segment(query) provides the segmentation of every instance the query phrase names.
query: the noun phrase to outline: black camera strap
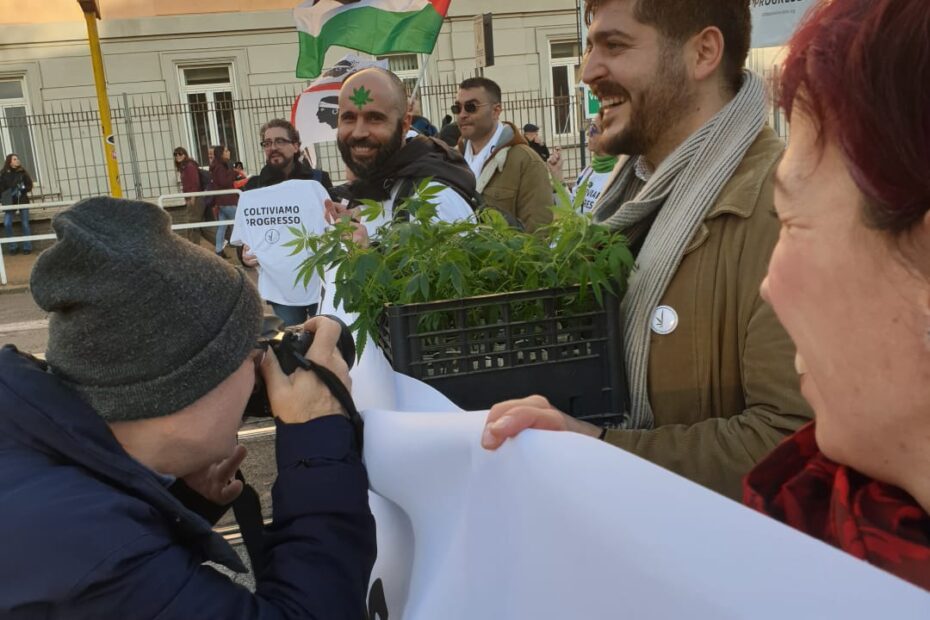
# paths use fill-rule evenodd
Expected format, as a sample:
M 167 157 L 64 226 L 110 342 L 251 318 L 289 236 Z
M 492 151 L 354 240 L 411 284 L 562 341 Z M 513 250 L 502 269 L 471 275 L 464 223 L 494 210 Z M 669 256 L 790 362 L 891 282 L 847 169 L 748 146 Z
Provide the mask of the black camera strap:
M 295 357 L 300 368 L 314 372 L 326 386 L 344 409 L 348 418 L 354 429 L 358 448 L 360 455 L 363 448 L 363 421 L 357 409 L 350 393 L 345 384 L 329 369 L 295 353 Z
M 264 558 L 264 527 L 260 499 L 258 494 L 254 487 L 248 484 L 240 469 L 234 477 L 243 482 L 243 489 L 239 496 L 233 501 L 232 506 L 235 518 L 239 526 L 241 536 L 250 560 L 253 574 L 257 576 L 260 572 Z
M 249 557 L 254 575 L 258 575 L 264 563 L 264 525 L 259 497 L 254 488 L 246 482 L 241 471 L 237 471 L 236 478 L 242 481 L 244 486 L 242 493 L 232 504 L 235 517 L 239 525 L 241 535 Z M 299 367 L 315 373 L 341 405 L 354 429 L 359 453 L 361 455 L 363 444 L 363 421 L 345 384 L 330 370 L 294 352 L 294 360 Z

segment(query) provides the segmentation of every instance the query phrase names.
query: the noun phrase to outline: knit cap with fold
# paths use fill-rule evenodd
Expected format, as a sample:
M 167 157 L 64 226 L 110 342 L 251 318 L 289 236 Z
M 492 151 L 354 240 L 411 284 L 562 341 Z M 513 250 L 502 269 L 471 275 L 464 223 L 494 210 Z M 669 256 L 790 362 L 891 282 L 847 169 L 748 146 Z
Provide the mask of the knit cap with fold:
M 257 342 L 262 316 L 261 302 L 255 288 L 242 271 L 171 232 L 169 215 L 153 204 L 102 197 L 82 201 L 56 217 L 52 223 L 59 241 L 38 258 L 30 278 L 31 292 L 38 306 L 50 313 L 46 358 L 54 373 L 77 392 L 107 421 L 137 420 L 171 414 L 197 401 L 237 370 Z

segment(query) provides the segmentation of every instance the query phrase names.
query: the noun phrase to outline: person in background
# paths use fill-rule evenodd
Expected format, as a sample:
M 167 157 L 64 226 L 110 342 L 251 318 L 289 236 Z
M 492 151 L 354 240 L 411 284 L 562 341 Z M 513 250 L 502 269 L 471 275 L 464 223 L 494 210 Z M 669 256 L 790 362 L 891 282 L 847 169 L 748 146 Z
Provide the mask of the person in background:
M 241 189 L 245 186 L 248 181 L 249 175 L 245 174 L 243 163 L 240 161 L 238 161 L 233 164 L 233 170 L 236 176 L 236 179 L 233 184 L 235 189 Z
M 250 176 L 242 191 L 271 186 L 286 180 L 297 179 L 318 181 L 328 192 L 334 188 L 329 173 L 319 168 L 314 168 L 310 162 L 302 158 L 300 135 L 296 128 L 286 119 L 272 119 L 260 128 L 260 143 L 266 158 L 266 164 L 258 175 Z
M 501 92 L 498 84 L 488 78 L 476 77 L 461 81 L 451 112 L 456 115 L 461 135 L 458 147 L 476 178 L 476 187 L 487 206 L 498 210 L 521 224 L 526 231 L 531 232 L 552 221 L 552 189 L 547 168 L 512 123 L 499 120 L 502 111 Z
M 418 135 L 423 135 L 429 137 L 438 137 L 438 129 L 431 123 L 429 119 L 423 116 L 419 97 L 413 97 L 410 101 L 410 111 L 412 115 L 410 129 Z
M 182 147 L 175 147 L 173 154 L 175 167 L 180 177 L 182 193 L 189 193 L 205 191 L 204 179 L 198 162 L 190 157 L 187 151 Z M 204 203 L 202 196 L 185 197 L 185 215 L 188 223 L 196 223 L 203 221 Z M 186 230 L 186 238 L 193 243 L 198 244 L 201 237 L 208 232 L 205 228 L 191 228 Z M 211 235 L 210 240 L 214 241 Z
M 540 157 L 544 162 L 548 162 L 551 155 L 547 146 L 539 140 L 539 134 L 540 129 L 536 124 L 528 123 L 523 126 L 523 135 L 527 143 Z
M 581 213 L 591 213 L 618 160 L 618 156 L 606 154 L 603 150 L 601 144 L 601 131 L 596 119 L 589 126 L 587 132 L 588 143 L 587 147 L 591 154 L 591 162 L 579 175 L 576 180 L 571 193 L 573 203 L 582 186 L 585 185 L 585 195 L 580 209 Z
M 559 183 L 563 182 L 563 162 L 562 158 L 561 147 L 556 144 L 551 151 L 540 139 L 540 129 L 536 124 L 528 123 L 523 126 L 523 135 L 527 142 L 528 146 L 534 150 L 546 164 L 552 178 Z
M 299 133 L 291 123 L 283 119 L 271 119 L 260 128 L 260 145 L 266 157 L 266 164 L 258 175 L 253 175 L 243 187 L 243 192 L 274 186 L 289 180 L 308 180 L 318 182 L 329 194 L 334 189 L 328 172 L 315 168 L 301 157 L 301 145 Z M 285 303 L 283 298 L 276 300 L 266 299 L 275 314 L 288 325 L 300 324 L 316 315 L 320 299 L 322 282 L 315 274 L 307 286 L 293 283 L 288 293 L 300 292 L 301 304 Z M 263 287 L 262 269 L 259 260 L 248 244 L 238 238 L 238 231 L 234 229 L 232 243 L 239 247 L 238 257 L 246 267 L 259 269 L 259 285 Z
M 236 173 L 231 167 L 229 163 L 231 156 L 230 150 L 224 146 L 219 146 L 214 148 L 214 155 L 210 170 L 214 190 L 229 190 L 234 189 L 234 183 L 237 177 Z M 214 206 L 214 217 L 218 220 L 234 220 L 239 196 L 235 194 L 222 194 L 215 197 Z M 228 257 L 225 251 L 227 225 L 218 225 L 215 234 L 215 253 L 223 258 Z
M 455 148 L 461 136 L 461 132 L 457 123 L 450 120 L 450 122 L 443 124 L 437 136 L 441 140 L 449 146 Z
M 3 167 L 0 171 L 0 203 L 4 206 L 29 205 L 28 193 L 32 191 L 33 183 L 31 176 L 23 166 L 18 155 L 10 152 L 5 158 Z M 13 237 L 13 221 L 14 213 L 18 210 L 22 231 L 22 236 L 30 236 L 31 232 L 28 208 L 21 208 L 17 210 L 7 210 L 3 211 L 5 233 L 7 237 Z M 22 253 L 28 255 L 32 250 L 32 242 L 25 239 L 22 243 Z M 4 244 L 12 255 L 19 254 L 19 248 L 17 244 Z

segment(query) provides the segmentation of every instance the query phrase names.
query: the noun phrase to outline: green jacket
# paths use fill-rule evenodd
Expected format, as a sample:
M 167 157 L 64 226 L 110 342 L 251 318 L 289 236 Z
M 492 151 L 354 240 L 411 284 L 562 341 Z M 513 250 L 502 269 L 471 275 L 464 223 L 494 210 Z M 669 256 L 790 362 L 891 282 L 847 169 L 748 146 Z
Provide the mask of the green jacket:
M 768 304 L 761 299 L 759 289 L 780 229 L 774 214 L 772 174 L 784 147 L 772 130 L 766 126 L 750 148 L 686 250 L 683 261 L 659 304 L 672 307 L 680 317 L 677 329 L 666 336 L 652 333 L 649 372 L 649 393 L 655 420 L 654 430 L 609 431 L 605 440 L 738 501 L 741 497 L 741 481 L 744 475 L 782 439 L 811 419 L 812 413 L 799 392 L 799 381 L 792 362 L 796 350 Z
M 551 208 L 553 204 L 552 189 L 546 165 L 511 123 L 504 122 L 505 127 L 501 137 L 479 176 L 477 189 L 484 199 L 486 205 L 508 214 L 520 222 L 529 233 L 551 221 L 553 216 Z M 460 152 L 464 153 L 465 143 L 463 138 L 458 145 Z M 482 184 L 482 179 L 488 177 L 486 183 Z

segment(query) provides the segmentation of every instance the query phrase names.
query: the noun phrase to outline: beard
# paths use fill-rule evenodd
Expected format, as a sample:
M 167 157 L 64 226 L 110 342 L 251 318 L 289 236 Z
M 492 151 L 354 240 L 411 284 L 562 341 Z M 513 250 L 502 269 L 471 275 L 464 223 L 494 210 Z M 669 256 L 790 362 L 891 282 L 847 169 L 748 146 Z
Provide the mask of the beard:
M 627 126 L 616 135 L 609 136 L 606 132 L 601 135 L 599 146 L 605 154 L 616 156 L 621 155 L 639 156 L 648 153 L 692 103 L 695 97 L 693 89 L 689 88 L 684 63 L 679 57 L 669 52 L 665 52 L 660 60 L 659 69 L 652 81 L 639 95 L 634 98 L 618 84 L 611 82 L 602 84 L 598 95 L 607 96 L 622 95 L 631 107 L 630 117 Z
M 283 171 L 288 165 L 295 161 L 299 154 L 298 153 L 290 157 L 278 151 L 271 151 L 266 158 L 266 165 Z M 281 162 L 273 162 L 272 159 L 277 156 L 281 158 Z
M 369 138 L 357 139 L 350 138 L 344 141 L 337 139 L 337 145 L 343 161 L 352 173 L 360 180 L 365 180 L 374 176 L 404 145 L 403 119 L 397 121 L 395 130 L 385 143 L 380 144 Z M 351 152 L 352 147 L 361 146 L 376 149 L 375 157 L 366 162 L 360 162 L 353 160 Z

